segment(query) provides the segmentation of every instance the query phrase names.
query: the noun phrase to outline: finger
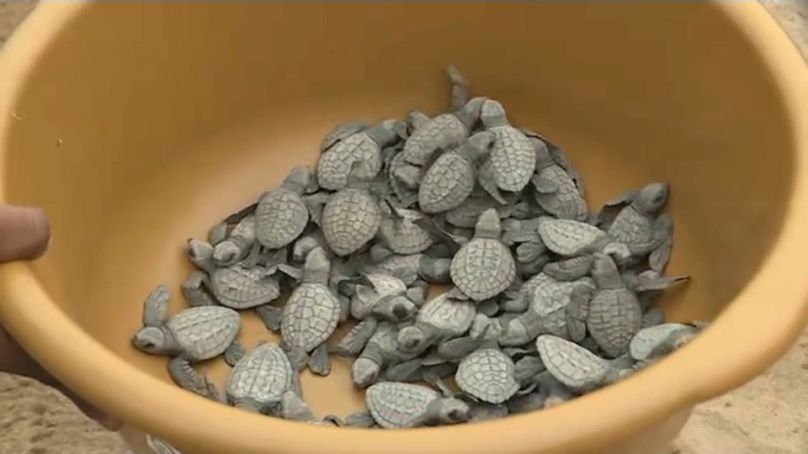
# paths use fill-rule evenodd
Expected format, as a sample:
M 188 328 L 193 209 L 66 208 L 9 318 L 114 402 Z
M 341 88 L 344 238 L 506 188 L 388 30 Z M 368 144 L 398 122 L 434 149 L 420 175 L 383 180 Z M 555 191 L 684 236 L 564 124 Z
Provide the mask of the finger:
M 0 326 L 0 371 L 24 376 L 35 379 L 60 391 L 73 401 L 76 405 L 85 415 L 94 420 L 109 430 L 117 430 L 123 423 L 90 404 L 60 383 L 29 356 L 4 329 Z
M 22 207 L 7 205 L 0 205 L 0 262 L 30 259 L 40 256 L 46 250 L 50 235 L 49 223 L 44 211 L 38 208 Z

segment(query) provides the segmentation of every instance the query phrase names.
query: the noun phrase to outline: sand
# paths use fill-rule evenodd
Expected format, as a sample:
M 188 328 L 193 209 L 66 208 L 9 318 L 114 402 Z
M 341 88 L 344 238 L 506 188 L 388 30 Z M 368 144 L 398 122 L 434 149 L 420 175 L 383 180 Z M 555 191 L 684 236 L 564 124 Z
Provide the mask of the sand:
M 670 454 L 808 454 L 808 329 L 788 353 L 767 372 L 753 381 L 729 394 L 698 406 L 674 446 L 669 449 Z M 55 390 L 32 380 L 0 373 L 0 454 L 124 454 L 131 449 L 138 453 L 147 454 L 141 433 L 127 426 L 118 433 L 108 431 L 83 415 L 70 401 Z M 763 1 L 804 54 L 808 57 L 808 0 L 783 1 Z M 0 1 L 0 47 L 15 27 L 36 4 L 33 0 Z

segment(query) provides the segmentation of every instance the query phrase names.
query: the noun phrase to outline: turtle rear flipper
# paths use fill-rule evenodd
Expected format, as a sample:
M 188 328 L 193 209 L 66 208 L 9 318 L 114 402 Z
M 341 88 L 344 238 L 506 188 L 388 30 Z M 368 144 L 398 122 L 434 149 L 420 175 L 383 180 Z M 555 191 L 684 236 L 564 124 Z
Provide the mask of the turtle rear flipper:
M 170 375 L 177 385 L 187 390 L 199 395 L 215 401 L 222 401 L 221 396 L 215 384 L 204 375 L 196 371 L 192 366 L 188 360 L 182 357 L 176 357 L 168 363 L 168 370 Z

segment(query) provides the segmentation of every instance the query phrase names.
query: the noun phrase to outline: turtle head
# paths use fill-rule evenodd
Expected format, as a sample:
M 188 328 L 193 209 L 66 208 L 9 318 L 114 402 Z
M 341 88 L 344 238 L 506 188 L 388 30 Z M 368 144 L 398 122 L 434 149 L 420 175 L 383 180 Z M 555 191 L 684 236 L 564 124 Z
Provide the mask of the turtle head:
M 488 99 L 483 102 L 481 109 L 480 118 L 483 124 L 487 128 L 489 128 L 508 125 L 508 122 L 505 110 L 501 103 L 494 100 Z
M 169 349 L 169 340 L 164 331 L 158 327 L 147 326 L 139 330 L 134 336 L 132 340 L 133 345 L 140 350 L 146 353 L 158 355 L 167 353 Z
M 328 285 L 330 273 L 330 262 L 327 257 L 325 251 L 322 247 L 316 247 L 309 252 L 304 265 L 303 282 L 314 283 L 318 283 Z
M 407 326 L 400 330 L 397 335 L 397 343 L 400 350 L 404 352 L 411 353 L 420 352 L 426 349 L 426 334 L 422 329 L 416 326 Z
M 602 253 L 596 253 L 592 255 L 594 258 L 591 273 L 597 284 L 598 288 L 618 288 L 623 285 L 622 277 L 615 262 L 608 254 Z
M 471 413 L 468 404 L 459 399 L 449 397 L 451 398 L 443 398 L 437 401 L 437 419 L 444 424 L 454 424 L 466 422 L 470 419 Z
M 643 188 L 636 197 L 635 201 L 635 205 L 640 212 L 651 214 L 658 212 L 667 201 L 669 191 L 669 187 L 667 183 L 651 183 Z
M 312 180 L 312 175 L 310 170 L 305 166 L 296 166 L 284 180 L 282 186 L 291 190 L 302 195 L 311 184 Z
M 455 115 L 471 130 L 480 118 L 483 104 L 485 103 L 488 98 L 482 97 L 475 97 L 468 101 L 460 110 L 455 112 Z
M 417 310 L 416 305 L 405 296 L 397 296 L 392 299 L 389 304 L 390 308 L 390 314 L 392 319 L 399 322 L 411 318 Z
M 379 364 L 372 360 L 364 357 L 359 357 L 353 362 L 352 369 L 352 380 L 355 387 L 359 389 L 365 388 L 375 382 L 380 371 Z
M 211 244 L 201 240 L 190 238 L 187 242 L 187 254 L 192 263 L 199 268 L 207 271 L 213 267 L 212 261 L 214 252 L 214 248 Z
M 221 266 L 228 266 L 233 264 L 238 260 L 242 253 L 242 250 L 238 244 L 232 238 L 227 240 L 223 241 L 215 246 L 213 252 L 213 261 Z
M 480 238 L 499 239 L 501 235 L 501 225 L 499 215 L 495 208 L 489 208 L 480 215 L 475 227 L 475 237 Z

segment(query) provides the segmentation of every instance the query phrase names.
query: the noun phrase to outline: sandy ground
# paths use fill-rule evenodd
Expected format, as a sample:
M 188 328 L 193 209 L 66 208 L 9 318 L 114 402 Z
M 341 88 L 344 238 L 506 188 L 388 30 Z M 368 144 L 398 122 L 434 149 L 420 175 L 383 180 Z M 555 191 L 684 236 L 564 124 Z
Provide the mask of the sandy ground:
M 808 454 L 808 331 L 806 331 L 786 356 L 762 376 L 732 393 L 701 405 L 697 407 L 670 454 Z M 140 453 L 143 448 L 142 434 L 128 427 L 119 433 L 107 431 L 81 414 L 71 402 L 56 391 L 31 380 L 0 373 L 0 454 L 123 454 L 129 451 L 125 439 Z M 776 1 L 766 0 L 766 5 L 801 49 L 808 57 L 808 0 Z M 36 3 L 32 0 L 0 1 L 0 45 Z

